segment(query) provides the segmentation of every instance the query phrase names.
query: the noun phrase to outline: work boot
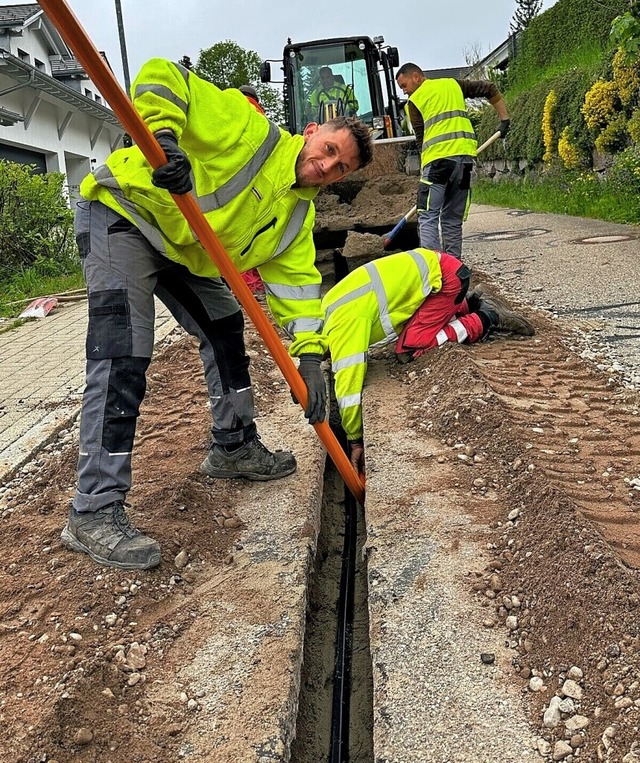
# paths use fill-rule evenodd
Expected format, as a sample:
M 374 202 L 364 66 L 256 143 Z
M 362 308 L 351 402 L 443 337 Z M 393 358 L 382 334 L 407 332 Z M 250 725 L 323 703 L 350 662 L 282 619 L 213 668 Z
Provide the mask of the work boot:
M 217 478 L 232 478 L 243 477 L 250 480 L 263 481 L 278 479 L 293 473 L 297 467 L 295 457 L 289 452 L 279 450 L 271 453 L 262 443 L 257 435 L 237 449 L 230 452 L 214 442 L 207 457 L 200 466 L 200 471 L 210 477 Z
M 476 312 L 481 312 L 490 317 L 493 329 L 508 331 L 517 334 L 531 336 L 535 334 L 535 329 L 531 322 L 519 314 L 511 310 L 504 301 L 497 297 L 491 296 L 487 293 L 484 293 L 481 299 L 479 308 Z
M 396 359 L 398 363 L 403 364 L 407 364 L 413 360 L 414 356 L 413 352 L 409 352 L 405 351 L 405 352 L 396 353 Z
M 123 501 L 118 500 L 95 511 L 85 512 L 78 512 L 71 506 L 67 523 L 61 534 L 62 543 L 70 549 L 88 554 L 92 559 L 100 564 L 126 569 L 146 569 L 157 566 L 161 560 L 160 546 L 155 540 L 144 535 L 132 526 L 124 508 Z

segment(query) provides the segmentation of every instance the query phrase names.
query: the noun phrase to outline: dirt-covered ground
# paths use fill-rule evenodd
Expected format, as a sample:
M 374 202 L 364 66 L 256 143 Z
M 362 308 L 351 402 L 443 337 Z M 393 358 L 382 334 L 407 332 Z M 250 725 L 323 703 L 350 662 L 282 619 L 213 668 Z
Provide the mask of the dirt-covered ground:
M 500 629 L 513 649 L 513 681 L 520 687 L 546 759 L 637 763 L 640 759 L 640 489 L 640 398 L 579 357 L 579 338 L 567 340 L 553 320 L 538 312 L 536 338 L 503 338 L 469 347 L 445 347 L 401 368 L 385 353 L 371 362 L 389 364 L 389 372 L 411 386 L 414 405 L 396 411 L 419 434 L 437 435 L 443 442 L 442 463 L 454 464 L 461 506 L 494 528 L 490 543 L 493 561 L 483 576 L 469 576 L 468 594 L 486 605 L 486 617 L 476 627 Z M 234 561 L 241 524 L 236 512 L 237 486 L 204 478 L 196 470 L 207 448 L 208 413 L 196 347 L 186 338 L 171 345 L 153 361 L 136 450 L 133 517 L 160 541 L 165 555 L 159 571 L 135 574 L 97 568 L 86 558 L 63 549 L 58 538 L 74 483 L 75 433 L 65 434 L 2 494 L 0 633 L 0 759 L 16 763 L 153 761 L 175 763 L 202 697 L 185 681 L 183 695 L 162 694 L 163 681 L 189 660 L 204 638 L 198 618 L 198 591 Z M 286 391 L 249 331 L 259 409 L 268 413 L 272 390 Z M 541 715 L 557 692 L 563 699 L 555 725 Z M 259 602 L 239 599 L 239 607 L 259 607 Z M 496 508 L 510 506 L 508 521 Z
M 397 414 L 410 417 L 415 433 L 440 436 L 444 450 L 437 460 L 455 469 L 455 483 L 463 510 L 495 528 L 487 546 L 494 559 L 482 575 L 470 574 L 469 591 L 486 607 L 485 628 L 500 628 L 513 652 L 513 680 L 522 687 L 541 752 L 553 760 L 621 761 L 635 763 L 640 759 L 640 406 L 638 391 L 622 388 L 613 376 L 580 359 L 580 334 L 566 334 L 567 329 L 540 312 L 534 319 L 539 332 L 535 338 L 502 337 L 470 347 L 449 346 L 420 358 L 409 367 L 397 367 L 388 356 L 389 372 L 411 387 L 412 408 Z

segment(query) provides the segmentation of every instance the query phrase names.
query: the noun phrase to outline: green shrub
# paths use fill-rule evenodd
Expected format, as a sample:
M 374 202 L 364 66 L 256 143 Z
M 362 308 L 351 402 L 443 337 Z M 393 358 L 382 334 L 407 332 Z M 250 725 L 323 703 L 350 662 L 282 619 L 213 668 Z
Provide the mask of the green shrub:
M 509 68 L 509 85 L 511 89 L 525 88 L 542 77 L 561 72 L 563 68 L 569 68 L 578 64 L 582 66 L 598 61 L 603 51 L 609 47 L 609 33 L 613 19 L 628 9 L 628 0 L 609 0 L 605 2 L 586 2 L 582 0 L 560 0 L 554 6 L 534 18 L 518 40 L 518 47 L 515 59 Z
M 70 273 L 78 268 L 77 251 L 73 233 L 73 215 L 63 194 L 64 175 L 57 173 L 42 175 L 33 174 L 32 167 L 0 160 L 0 280 L 5 281 L 20 272 L 35 266 L 41 272 L 48 275 Z
M 586 167 L 587 163 L 585 158 L 576 146 L 573 136 L 569 127 L 565 127 L 558 141 L 558 155 L 565 168 L 571 170 L 582 167 Z
M 629 61 L 623 49 L 619 48 L 614 55 L 611 63 L 612 73 L 612 78 L 617 88 L 618 96 L 623 107 L 629 107 L 633 108 L 638 102 L 638 97 L 640 89 L 640 59 L 636 61 Z
M 614 157 L 613 163 L 608 172 L 608 180 L 614 190 L 622 194 L 625 194 L 631 197 L 636 196 L 640 205 L 640 145 L 635 145 L 625 149 Z
M 593 129 L 606 127 L 614 118 L 621 106 L 618 95 L 617 88 L 614 82 L 600 79 L 591 86 L 585 95 L 584 103 L 581 110 L 588 127 Z
M 580 110 L 584 99 L 584 94 L 589 88 L 595 75 L 595 69 L 573 67 L 560 74 L 540 81 L 529 89 L 511 98 L 506 94 L 511 123 L 505 147 L 495 144 L 486 151 L 485 159 L 496 158 L 503 156 L 513 161 L 523 159 L 532 165 L 542 161 L 545 150 L 542 127 L 544 104 L 550 92 L 555 91 L 557 98 L 550 127 L 556 142 L 567 126 L 572 137 L 572 143 L 582 156 L 589 157 L 593 149 L 593 138 L 585 123 Z M 479 118 L 476 117 L 478 139 L 481 143 L 495 131 L 498 122 L 492 106 L 487 106 L 481 112 Z
M 638 108 L 633 111 L 631 116 L 627 124 L 627 129 L 631 138 L 634 143 L 640 143 L 640 108 Z

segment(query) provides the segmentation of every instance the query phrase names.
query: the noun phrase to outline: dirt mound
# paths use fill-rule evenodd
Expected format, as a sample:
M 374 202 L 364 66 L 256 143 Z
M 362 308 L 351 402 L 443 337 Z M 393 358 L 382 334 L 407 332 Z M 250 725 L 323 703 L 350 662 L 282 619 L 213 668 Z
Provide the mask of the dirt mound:
M 359 233 L 352 231 L 348 231 L 346 242 L 341 254 L 348 259 L 365 257 L 370 258 L 376 258 L 385 255 L 384 245 L 384 241 L 382 237 L 373 234 L 365 233 Z
M 533 315 L 539 333 L 535 338 L 502 337 L 470 347 L 448 346 L 419 358 L 408 370 L 392 367 L 391 372 L 410 383 L 416 405 L 404 414 L 413 418 L 415 432 L 426 431 L 441 436 L 445 450 L 441 461 L 456 464 L 457 484 L 465 508 L 496 529 L 489 545 L 495 559 L 483 575 L 471 579 L 470 586 L 487 609 L 486 627 L 504 627 L 514 653 L 513 668 L 526 691 L 532 679 L 542 679 L 530 693 L 533 724 L 539 728 L 540 749 L 552 751 L 557 742 L 569 742 L 587 760 L 621 761 L 638 741 L 638 714 L 640 706 L 640 508 L 640 400 L 638 394 L 623 388 L 570 352 L 561 333 L 550 320 Z M 564 703 L 556 726 L 544 727 L 541 716 L 555 694 L 565 699 L 565 681 L 581 674 L 577 698 Z
M 255 704 L 279 702 L 269 686 L 253 692 L 245 688 L 262 680 L 256 665 L 268 664 L 268 681 L 286 693 L 294 652 L 293 633 L 284 636 L 263 624 L 285 607 L 288 623 L 299 618 L 298 587 L 292 585 L 290 597 L 269 581 L 282 567 L 296 569 L 298 558 L 310 556 L 307 547 L 315 531 L 304 526 L 306 512 L 290 513 L 288 498 L 264 485 L 209 479 L 197 472 L 209 446 L 209 402 L 196 343 L 185 337 L 154 358 L 148 376 L 148 393 L 141 413 L 133 465 L 135 480 L 130 496 L 132 521 L 160 542 L 163 556 L 160 567 L 140 574 L 101 567 L 61 546 L 60 535 L 75 482 L 77 444 L 57 445 L 45 452 L 1 496 L 2 535 L 0 541 L 3 590 L 0 600 L 0 717 L 4 730 L 0 744 L 0 757 L 10 763 L 151 761 L 174 763 L 208 719 L 211 705 L 217 707 L 209 736 L 201 735 L 201 750 L 217 743 L 221 760 L 237 760 L 262 739 L 264 712 Z M 298 428 L 307 425 L 287 421 L 280 430 L 280 409 L 290 418 L 296 415 L 287 388 L 266 351 L 248 331 L 258 418 L 271 415 L 266 442 L 278 432 L 290 442 Z M 230 662 L 228 672 L 204 656 L 211 676 L 188 674 L 199 666 L 196 657 L 215 633 L 224 646 L 215 652 L 215 659 Z M 231 752 L 227 725 L 248 724 L 241 737 L 244 747 Z M 298 452 L 299 478 L 315 484 L 319 466 L 314 464 L 313 475 L 305 474 L 310 456 Z M 245 657 L 241 677 L 235 677 L 234 648 L 255 653 L 254 662 Z M 242 698 L 241 686 L 255 699 L 235 708 L 226 693 Z M 244 624 L 230 614 L 235 606 L 255 632 L 234 634 Z M 287 532 L 287 545 L 281 549 L 271 541 L 272 533 Z M 254 519 L 248 532 L 237 513 Z M 273 501 L 287 519 L 275 520 Z M 255 503 L 262 509 L 264 520 L 255 520 Z
M 363 182 L 347 181 L 321 191 L 316 198 L 316 229 L 325 230 L 332 230 L 385 227 L 390 229 L 414 206 L 418 179 L 402 173 L 394 173 Z

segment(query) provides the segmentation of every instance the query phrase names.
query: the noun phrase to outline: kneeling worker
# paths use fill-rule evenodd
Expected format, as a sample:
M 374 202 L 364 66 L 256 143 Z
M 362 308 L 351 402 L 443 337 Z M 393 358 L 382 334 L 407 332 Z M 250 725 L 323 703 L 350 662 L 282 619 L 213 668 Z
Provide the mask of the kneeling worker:
M 479 286 L 467 296 L 470 277 L 470 270 L 456 258 L 448 254 L 420 248 L 383 257 L 357 268 L 325 294 L 322 304 L 335 384 L 335 392 L 342 422 L 349 444 L 351 464 L 360 472 L 364 471 L 362 393 L 367 367 L 367 354 L 369 347 L 396 341 L 395 351 L 399 361 L 406 363 L 430 349 L 448 342 L 471 343 L 486 337 L 492 329 L 503 330 L 529 336 L 535 333 L 533 325 L 523 317 L 510 310 L 504 302 L 489 295 Z

